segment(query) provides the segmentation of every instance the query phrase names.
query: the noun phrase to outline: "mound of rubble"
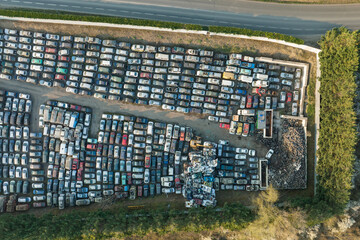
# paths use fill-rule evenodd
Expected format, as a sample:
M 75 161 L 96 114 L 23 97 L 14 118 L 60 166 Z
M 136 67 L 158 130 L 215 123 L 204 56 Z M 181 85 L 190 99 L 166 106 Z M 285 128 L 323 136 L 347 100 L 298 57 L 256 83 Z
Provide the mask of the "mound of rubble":
M 190 152 L 189 155 L 190 164 L 189 162 L 185 169 L 184 172 L 185 183 L 183 189 L 183 195 L 186 200 L 186 207 L 209 206 L 216 206 L 216 202 L 214 184 L 214 175 L 213 173 L 218 163 L 216 152 L 216 148 L 205 148 L 202 151 Z
M 278 139 L 258 139 L 269 148 L 274 149 L 274 154 L 269 163 L 269 183 L 278 189 L 302 189 L 306 188 L 307 177 L 306 160 L 307 149 L 306 142 L 306 137 L 304 129 L 300 121 L 287 119 L 282 119 L 281 126 L 280 137 Z M 262 138 L 259 134 L 258 138 Z

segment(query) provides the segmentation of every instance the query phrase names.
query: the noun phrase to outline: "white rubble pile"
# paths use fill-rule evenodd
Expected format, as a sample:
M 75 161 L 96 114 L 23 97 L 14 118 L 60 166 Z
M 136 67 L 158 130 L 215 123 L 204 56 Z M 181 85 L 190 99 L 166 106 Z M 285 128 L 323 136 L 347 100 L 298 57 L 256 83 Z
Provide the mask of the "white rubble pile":
M 185 184 L 183 188 L 183 196 L 187 199 L 186 203 L 186 207 L 195 207 L 202 206 L 206 207 L 211 206 L 215 206 L 216 202 L 214 184 L 214 171 L 218 163 L 218 159 L 216 157 L 216 148 L 204 148 L 202 151 L 190 152 L 189 157 L 190 162 L 184 172 Z

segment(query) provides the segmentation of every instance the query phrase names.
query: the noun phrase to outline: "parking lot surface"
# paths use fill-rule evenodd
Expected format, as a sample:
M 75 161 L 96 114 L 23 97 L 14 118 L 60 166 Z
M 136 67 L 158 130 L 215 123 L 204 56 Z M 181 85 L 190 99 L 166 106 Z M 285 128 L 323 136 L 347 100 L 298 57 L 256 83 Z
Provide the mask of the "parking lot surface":
M 304 69 L 295 63 L 273 62 L 237 53 L 225 54 L 208 50 L 135 44 L 91 37 L 63 36 L 45 33 L 4 29 L 1 52 L 2 56 L 0 83 L 3 89 L 2 98 L 2 139 L 3 191 L 5 196 L 16 193 L 20 204 L 33 202 L 32 207 L 56 206 L 62 209 L 66 206 L 85 205 L 111 197 L 132 199 L 172 193 L 182 194 L 186 201 L 186 207 L 216 205 L 216 190 L 254 191 L 267 189 L 269 178 L 280 188 L 303 188 L 306 183 L 306 154 L 303 127 L 302 99 L 306 84 L 299 79 L 305 77 Z M 21 180 L 14 182 L 13 178 L 30 179 L 32 192 L 21 191 Z M 13 212 L 17 196 L 10 195 L 6 210 Z M 17 111 L 31 113 L 31 119 L 23 123 Z M 28 141 L 22 142 L 20 134 L 31 131 L 30 151 Z M 25 160 L 19 164 L 20 152 L 29 157 L 30 166 Z M 278 128 L 290 126 L 286 138 Z M 29 168 L 32 178 L 18 173 Z M 15 205 L 19 210 L 27 210 L 28 204 Z M 271 175 L 268 177 L 269 163 L 273 155 L 277 157 L 270 166 Z M 288 164 L 283 156 L 290 156 L 292 164 Z M 284 124 L 284 118 L 293 119 L 290 124 Z M 10 134 L 6 125 L 10 121 Z M 284 171 L 287 177 L 279 177 Z M 20 194 L 32 196 L 32 200 Z

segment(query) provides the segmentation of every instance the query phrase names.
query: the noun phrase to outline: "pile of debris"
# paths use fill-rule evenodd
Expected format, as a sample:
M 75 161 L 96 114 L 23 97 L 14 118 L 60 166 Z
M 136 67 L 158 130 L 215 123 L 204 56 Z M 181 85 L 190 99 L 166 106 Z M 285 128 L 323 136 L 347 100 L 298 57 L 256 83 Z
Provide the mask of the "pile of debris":
M 206 207 L 211 206 L 215 206 L 216 202 L 214 184 L 214 171 L 218 163 L 218 159 L 216 157 L 216 144 L 212 144 L 208 142 L 204 142 L 204 148 L 200 151 L 189 152 L 189 161 L 184 168 L 184 172 L 183 175 L 185 183 L 183 189 L 183 195 L 187 200 L 185 204 L 187 208 L 202 206 Z
M 307 151 L 306 140 L 306 135 L 303 127 L 300 121 L 287 119 L 283 119 L 281 126 L 282 133 L 281 135 L 279 147 L 279 153 L 275 159 L 270 166 L 269 171 L 269 182 L 273 184 L 276 188 L 283 189 L 302 189 L 306 188 L 307 179 L 306 158 Z
M 304 129 L 300 121 L 289 119 L 281 119 L 281 129 L 279 142 L 277 138 L 269 139 L 265 139 L 259 134 L 257 135 L 257 139 L 269 148 L 274 149 L 274 154 L 269 162 L 269 181 L 276 189 L 302 189 L 306 188 L 307 177 L 306 160 L 307 148 L 305 139 L 306 137 Z

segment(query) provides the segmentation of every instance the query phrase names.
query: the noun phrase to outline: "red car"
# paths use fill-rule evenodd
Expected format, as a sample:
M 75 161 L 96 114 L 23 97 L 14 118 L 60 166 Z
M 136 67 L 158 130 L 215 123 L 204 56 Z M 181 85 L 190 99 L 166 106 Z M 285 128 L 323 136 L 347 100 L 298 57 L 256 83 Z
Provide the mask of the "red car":
M 131 173 L 127 173 L 127 179 L 128 185 L 131 185 L 132 184 L 132 180 Z
M 96 150 L 96 146 L 97 148 L 96 144 L 87 144 L 86 148 L 90 150 Z
M 114 144 L 115 136 L 115 132 L 112 132 L 110 133 L 109 144 Z
M 150 166 L 151 160 L 150 155 L 146 155 L 145 158 L 145 168 L 150 168 Z
M 61 80 L 66 81 L 67 79 L 65 75 L 57 74 L 55 76 L 56 81 L 57 80 Z
M 250 125 L 249 123 L 244 123 L 242 136 L 246 137 L 247 136 L 248 136 Z
M 186 132 L 182 131 L 180 133 L 180 141 L 185 141 L 185 133 Z
M 142 192 L 143 187 L 142 186 L 138 186 L 137 193 L 138 193 L 138 197 L 142 197 L 142 194 L 143 190 Z
M 82 107 L 80 105 L 76 105 L 72 104 L 70 105 L 70 109 L 76 110 L 77 111 L 81 111 Z
M 229 129 L 230 129 L 230 124 L 222 123 L 219 124 L 220 128 Z
M 124 134 L 122 138 L 122 144 L 123 146 L 127 146 L 128 135 Z
M 143 78 L 151 78 L 152 76 L 152 74 L 150 73 L 146 73 L 142 72 L 141 74 L 140 72 L 140 77 Z
M 292 94 L 288 92 L 287 94 L 286 103 L 288 103 L 292 101 Z
M 103 146 L 102 144 L 98 144 L 97 151 L 96 152 L 96 156 L 101 156 L 102 152 Z
M 205 102 L 214 103 L 218 102 L 217 101 L 217 99 L 210 97 L 205 97 Z
M 84 162 L 80 162 L 80 166 L 77 172 L 77 181 L 81 181 L 82 179 L 83 172 L 84 168 Z
M 73 159 L 72 166 L 71 170 L 72 169 L 73 170 L 77 170 L 79 167 L 79 160 L 77 159 Z
M 56 49 L 55 48 L 51 48 L 47 47 L 45 50 L 46 53 L 56 53 Z
M 62 56 L 58 56 L 58 60 L 61 61 L 65 61 L 69 62 L 70 61 L 70 57 Z
M 175 178 L 175 186 L 176 186 L 180 184 L 180 178 Z
M 251 95 L 248 95 L 247 98 L 246 108 L 252 108 L 252 101 L 253 99 Z

